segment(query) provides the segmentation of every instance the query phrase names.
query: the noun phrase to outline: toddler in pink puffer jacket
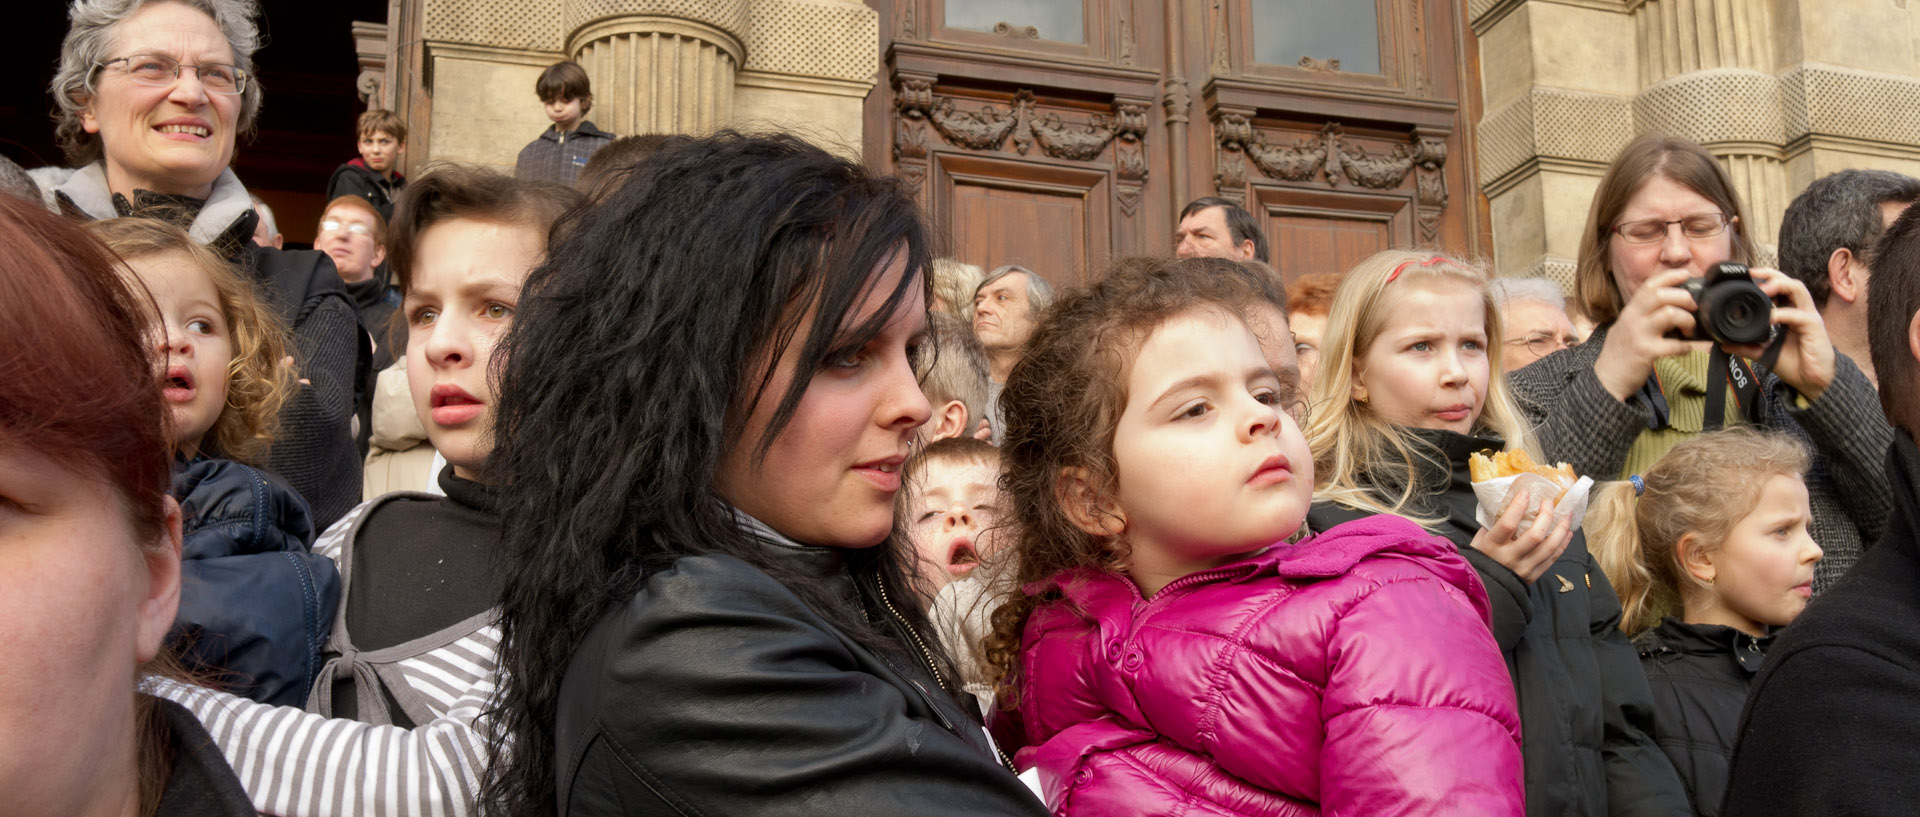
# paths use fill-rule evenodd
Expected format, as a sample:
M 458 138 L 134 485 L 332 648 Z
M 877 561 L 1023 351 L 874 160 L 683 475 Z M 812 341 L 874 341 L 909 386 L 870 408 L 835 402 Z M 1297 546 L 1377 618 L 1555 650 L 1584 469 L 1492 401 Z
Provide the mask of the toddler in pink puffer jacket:
M 1056 303 L 1031 338 L 1001 395 L 1006 492 L 1014 508 L 1016 593 L 996 612 L 983 657 L 1000 678 L 995 726 L 1022 770 L 1037 769 L 1048 806 L 1061 815 L 1523 815 L 1518 715 L 1511 680 L 1489 628 L 1486 595 L 1473 570 L 1452 545 L 1395 516 L 1370 517 L 1291 544 L 1312 501 L 1312 458 L 1294 415 L 1304 408 L 1297 370 L 1277 351 L 1289 341 L 1277 310 L 1221 281 L 1250 279 L 1224 260 L 1124 260 L 1101 281 Z

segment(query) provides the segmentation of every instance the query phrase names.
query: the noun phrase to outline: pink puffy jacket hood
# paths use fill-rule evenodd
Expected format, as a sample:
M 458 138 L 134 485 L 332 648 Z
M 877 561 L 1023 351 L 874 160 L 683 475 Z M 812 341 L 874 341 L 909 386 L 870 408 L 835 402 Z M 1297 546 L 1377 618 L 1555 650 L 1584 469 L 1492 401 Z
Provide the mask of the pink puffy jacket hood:
M 1397 517 L 1380 516 L 1345 524 L 1296 545 L 1279 544 L 1247 559 L 1180 579 L 1146 600 L 1123 575 L 1075 569 L 1028 591 L 1057 590 L 1060 600 L 1038 606 L 1024 630 L 1018 723 L 1026 745 L 1016 756 L 1020 768 L 1038 767 L 1049 807 L 1057 814 L 1096 815 L 1520 815 L 1524 813 L 1518 714 L 1508 670 L 1489 631 L 1487 600 L 1475 573 L 1450 544 Z

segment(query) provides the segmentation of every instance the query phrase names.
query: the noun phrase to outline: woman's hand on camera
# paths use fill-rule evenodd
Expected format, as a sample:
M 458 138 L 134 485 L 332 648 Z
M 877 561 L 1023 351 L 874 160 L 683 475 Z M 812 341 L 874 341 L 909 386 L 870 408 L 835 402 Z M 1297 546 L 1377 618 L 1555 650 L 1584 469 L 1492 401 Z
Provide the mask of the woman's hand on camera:
M 1527 509 L 1526 494 L 1521 494 L 1523 501 L 1511 501 L 1496 519 L 1494 524 L 1477 532 L 1470 544 L 1473 548 L 1491 557 L 1530 584 L 1543 575 L 1547 568 L 1562 555 L 1570 542 L 1572 534 L 1570 517 L 1556 513 L 1552 498 L 1543 498 L 1532 522 L 1523 526 Z
M 1688 270 L 1672 270 L 1649 277 L 1628 301 L 1607 333 L 1602 350 L 1594 365 L 1595 374 L 1607 391 L 1623 402 L 1640 389 L 1653 371 L 1655 361 L 1663 357 L 1688 354 L 1692 348 L 1688 342 L 1667 336 L 1670 331 L 1691 332 L 1695 325 L 1695 304 L 1691 295 L 1679 286 L 1692 276 Z
M 1833 381 L 1836 375 L 1836 353 L 1809 291 L 1804 283 L 1775 269 L 1755 268 L 1750 271 L 1755 283 L 1771 298 L 1787 297 L 1788 305 L 1774 307 L 1771 320 L 1785 335 L 1780 355 L 1770 371 L 1810 401 L 1817 399 Z M 1767 343 L 1731 345 L 1723 347 L 1730 353 L 1756 360 L 1764 353 Z

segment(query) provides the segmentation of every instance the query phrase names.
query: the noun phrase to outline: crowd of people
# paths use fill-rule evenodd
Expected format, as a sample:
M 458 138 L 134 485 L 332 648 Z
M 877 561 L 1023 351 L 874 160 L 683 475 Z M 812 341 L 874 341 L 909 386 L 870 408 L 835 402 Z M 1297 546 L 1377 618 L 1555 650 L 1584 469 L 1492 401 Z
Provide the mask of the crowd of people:
M 1272 269 L 1258 219 L 1228 199 L 1200 198 L 1182 210 L 1167 255 L 1116 259 L 1079 286 L 1054 289 L 1071 271 L 944 260 L 907 187 L 787 134 L 613 137 L 592 127 L 586 73 L 569 62 L 544 71 L 535 90 L 555 124 L 519 154 L 518 174 L 447 164 L 404 179 L 405 124 L 384 110 L 360 119 L 359 156 L 332 175 L 315 250 L 293 250 L 228 165 L 261 103 L 252 0 L 74 0 L 52 92 L 68 165 L 9 175 L 0 209 L 0 321 L 14 334 L 0 361 L 0 758 L 0 812 L 25 815 L 1192 814 L 1616 815 L 1906 814 L 1920 803 L 1907 780 L 1920 719 L 1920 249 L 1920 179 L 1856 169 L 1817 179 L 1783 214 L 1777 270 L 1766 266 L 1728 173 L 1697 143 L 1649 135 L 1622 149 L 1598 184 L 1572 284 L 1502 277 L 1446 249 L 1396 249 L 1288 281 Z

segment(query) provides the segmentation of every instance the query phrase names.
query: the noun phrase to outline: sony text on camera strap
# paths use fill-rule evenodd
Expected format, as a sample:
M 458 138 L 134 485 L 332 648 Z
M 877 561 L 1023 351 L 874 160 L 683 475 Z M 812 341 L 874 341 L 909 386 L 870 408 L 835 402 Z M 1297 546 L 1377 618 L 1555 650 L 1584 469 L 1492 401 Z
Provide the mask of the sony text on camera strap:
M 1718 430 L 1724 423 L 1726 394 L 1730 383 L 1735 394 L 1735 402 L 1750 423 L 1758 424 L 1760 420 L 1760 385 L 1756 370 L 1752 364 L 1728 353 L 1717 343 L 1711 348 L 1705 387 L 1705 414 L 1702 421 L 1702 431 Z M 1641 395 L 1652 410 L 1647 424 L 1651 430 L 1666 429 L 1671 421 L 1671 413 L 1656 371 L 1641 388 Z M 1770 370 L 1779 357 L 1785 341 L 1785 332 L 1775 325 L 1772 339 L 1758 361 L 1759 365 Z

